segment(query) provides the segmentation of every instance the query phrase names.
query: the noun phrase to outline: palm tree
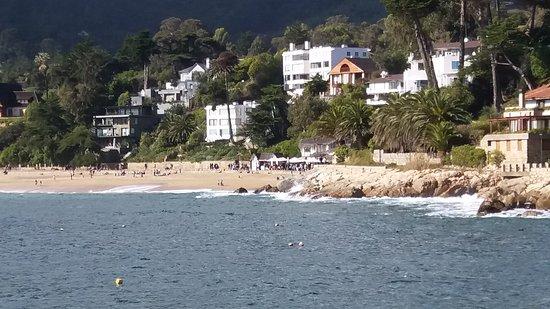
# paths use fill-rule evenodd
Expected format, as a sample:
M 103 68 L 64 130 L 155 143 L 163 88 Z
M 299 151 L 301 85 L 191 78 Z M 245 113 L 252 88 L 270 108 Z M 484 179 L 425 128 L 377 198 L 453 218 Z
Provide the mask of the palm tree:
M 344 110 L 343 106 L 337 105 L 331 105 L 329 109 L 320 117 L 316 125 L 316 130 L 318 135 L 325 136 L 331 136 L 337 139 L 342 140 L 344 136 L 342 129 L 340 125 L 344 117 Z
M 174 145 L 180 144 L 186 142 L 190 134 L 195 131 L 197 127 L 194 115 L 189 113 L 185 113 L 181 114 L 177 113 L 168 113 L 162 121 L 158 129 L 164 131 L 166 135 L 167 141 Z
M 238 58 L 235 54 L 226 51 L 221 53 L 216 60 L 213 61 L 213 67 L 215 75 L 223 76 L 225 85 L 225 98 L 227 110 L 228 118 L 229 130 L 230 142 L 234 144 L 234 136 L 232 127 L 229 97 L 228 75 L 233 72 L 234 68 L 239 62 Z
M 451 138 L 456 136 L 455 130 L 453 124 L 449 122 L 443 121 L 444 122 L 433 123 L 429 124 L 427 128 L 427 136 L 428 144 L 430 149 L 437 152 L 439 157 L 442 158 L 444 157 L 445 153 L 449 148 Z
M 388 104 L 374 112 L 372 126 L 373 140 L 377 145 L 386 149 L 403 152 L 415 150 L 415 146 L 420 145 L 421 134 L 417 127 L 413 127 L 407 124 L 404 118 L 405 113 L 409 112 L 410 107 L 407 99 L 408 95 L 402 95 L 394 94 L 389 96 L 387 100 Z
M 349 103 L 344 106 L 344 117 L 340 123 L 341 130 L 344 136 L 350 139 L 354 145 L 355 145 L 359 148 L 363 148 L 366 144 L 370 135 L 370 123 L 372 112 L 371 107 L 367 106 L 363 100 L 356 100 Z
M 428 89 L 414 94 L 407 94 L 400 96 L 395 95 L 390 97 L 387 105 L 381 108 L 374 113 L 372 129 L 374 136 L 374 142 L 385 149 L 401 151 L 412 151 L 418 148 L 433 148 L 429 139 L 430 130 L 439 134 L 444 131 L 439 124 L 443 123 L 447 123 L 452 126 L 456 124 L 468 123 L 471 119 L 468 113 L 463 107 L 461 102 L 459 102 L 445 93 L 432 89 Z M 432 127 L 435 125 L 439 127 Z

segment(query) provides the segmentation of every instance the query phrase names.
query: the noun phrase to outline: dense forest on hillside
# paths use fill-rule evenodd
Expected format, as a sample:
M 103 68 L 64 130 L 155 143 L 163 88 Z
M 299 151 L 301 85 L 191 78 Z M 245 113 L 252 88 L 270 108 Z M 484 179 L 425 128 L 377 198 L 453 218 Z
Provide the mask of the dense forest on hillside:
M 311 24 L 318 24 L 329 16 L 341 14 L 349 16 L 352 21 L 366 21 L 373 22 L 385 16 L 384 6 L 377 0 L 337 0 L 311 0 L 307 1 L 285 0 L 115 0 L 108 1 L 99 0 L 0 0 L 2 15 L 0 19 L 0 31 L 13 28 L 17 30 L 19 36 L 32 45 L 38 44 L 45 38 L 50 38 L 63 47 L 67 48 L 79 41 L 82 34 L 86 33 L 102 46 L 110 50 L 118 48 L 123 38 L 130 33 L 145 30 L 155 31 L 161 21 L 169 17 L 191 18 L 200 19 L 208 28 L 224 27 L 231 33 L 239 33 L 249 31 L 259 34 L 273 35 L 278 33 L 287 25 L 299 20 Z
M 537 0 L 517 0 L 511 3 L 492 0 L 467 1 L 415 0 L 382 0 L 389 14 L 378 21 L 353 20 L 342 15 L 329 17 L 316 24 L 289 23 L 275 35 L 260 35 L 250 32 L 232 32 L 224 27 L 213 27 L 198 19 L 166 18 L 153 27 L 154 31 L 136 31 L 122 38 L 113 51 L 105 50 L 104 43 L 93 34 L 80 36 L 79 43 L 60 49 L 55 40 L 44 38 L 35 52 L 24 47 L 28 43 L 13 29 L 0 30 L 0 82 L 21 83 L 28 90 L 35 90 L 39 98 L 39 104 L 31 104 L 22 118 L 5 121 L 0 131 L 0 165 L 56 164 L 61 165 L 86 166 L 105 161 L 92 133 L 92 117 L 103 112 L 103 107 L 128 106 L 131 95 L 149 87 L 159 87 L 178 78 L 178 71 L 194 63 L 212 59 L 212 69 L 200 76 L 200 85 L 188 108 L 175 108 L 169 111 L 155 130 L 141 135 L 140 141 L 128 146 L 134 149 L 129 160 L 148 161 L 175 159 L 200 161 L 247 157 L 252 152 L 272 151 L 289 156 L 299 155 L 298 141 L 315 137 L 332 137 L 349 145 L 334 155 L 342 160 L 357 157 L 353 162 L 368 163 L 373 150 L 435 152 L 443 158 L 457 147 L 470 151 L 490 129 L 490 118 L 502 111 L 505 106 L 517 105 L 518 93 L 550 82 L 550 2 Z M 421 92 L 389 97 L 388 104 L 376 109 L 366 105 L 366 82 L 342 86 L 342 93 L 329 99 L 318 94 L 327 92 L 328 82 L 316 77 L 305 85 L 303 96 L 292 98 L 292 105 L 283 87 L 282 54 L 290 42 L 301 43 L 309 39 L 313 45 L 343 45 L 368 46 L 377 68 L 376 77 L 383 70 L 399 75 L 409 67 L 408 57 L 411 52 L 424 59 L 428 87 Z M 213 105 L 226 109 L 231 103 L 254 99 L 260 104 L 248 114 L 248 121 L 230 138 L 231 142 L 205 143 L 206 124 L 204 106 Z M 451 85 L 439 85 L 434 72 L 432 58 L 435 43 L 463 41 L 462 38 L 479 39 L 482 47 L 468 60 L 469 66 L 459 62 L 459 78 Z M 483 152 L 475 166 L 485 164 L 485 156 L 494 156 Z M 234 137 L 246 137 L 250 143 L 245 145 Z M 102 25 L 106 32 L 114 27 Z M 159 103 L 151 99 L 147 104 Z

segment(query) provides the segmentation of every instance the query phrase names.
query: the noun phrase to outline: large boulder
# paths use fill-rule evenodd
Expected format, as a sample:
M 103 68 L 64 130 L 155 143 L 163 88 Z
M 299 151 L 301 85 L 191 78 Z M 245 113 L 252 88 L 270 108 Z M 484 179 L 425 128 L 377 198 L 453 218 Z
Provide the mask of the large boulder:
M 274 193 L 279 192 L 279 189 L 277 187 L 273 187 L 273 186 L 269 184 L 264 186 L 260 188 L 259 188 L 254 191 L 255 194 L 264 193 L 262 192 Z
M 432 197 L 435 191 L 438 186 L 438 181 L 432 178 L 419 178 L 421 179 L 414 180 L 412 183 L 412 188 L 416 191 L 419 196 L 424 197 Z
M 244 194 L 248 193 L 248 190 L 244 188 L 243 189 L 242 187 L 237 189 L 233 192 L 236 193 L 240 194 Z
M 479 208 L 477 214 L 479 216 L 483 216 L 489 214 L 499 213 L 510 209 L 504 204 L 504 203 L 499 200 L 494 199 L 492 200 L 488 199 L 483 202 Z
M 295 181 L 292 179 L 284 179 L 278 183 L 277 188 L 280 192 L 289 192 L 295 185 Z
M 362 189 L 358 188 L 353 188 L 351 191 L 351 198 L 361 198 L 365 197 L 365 195 Z

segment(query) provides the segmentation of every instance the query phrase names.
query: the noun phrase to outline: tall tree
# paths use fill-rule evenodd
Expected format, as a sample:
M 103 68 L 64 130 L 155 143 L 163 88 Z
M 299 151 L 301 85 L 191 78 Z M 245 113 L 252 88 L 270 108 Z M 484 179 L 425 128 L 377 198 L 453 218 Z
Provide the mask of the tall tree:
M 466 31 L 466 27 L 467 5 L 467 0 L 460 0 L 460 37 L 459 35 L 460 43 L 460 49 L 459 66 L 459 70 L 463 69 L 464 68 L 465 58 L 465 47 Z M 463 79 L 463 77 L 460 78 Z
M 281 86 L 272 85 L 263 89 L 259 105 L 248 113 L 248 120 L 243 129 L 239 134 L 249 137 L 254 144 L 261 147 L 271 146 L 287 138 L 287 130 L 289 126 L 288 117 L 288 106 L 287 102 L 288 96 Z
M 130 69 L 137 70 L 143 69 L 143 79 L 144 89 L 148 89 L 149 65 L 151 55 L 156 51 L 156 45 L 148 31 L 143 31 L 139 33 L 127 36 L 117 54 L 117 58 L 122 62 L 126 64 Z
M 434 12 L 439 7 L 439 0 L 382 0 L 390 14 L 396 15 L 406 19 L 412 23 L 419 50 L 423 61 L 427 76 L 429 86 L 438 90 L 438 85 L 431 56 L 432 52 L 432 45 L 429 37 L 423 28 L 421 19 Z
M 230 142 L 234 144 L 234 133 L 232 127 L 231 115 L 230 108 L 229 92 L 228 75 L 232 72 L 239 61 L 236 55 L 230 52 L 225 51 L 221 53 L 218 58 L 213 61 L 213 69 L 216 74 L 224 79 L 225 89 L 226 103 L 228 120 L 229 128 Z

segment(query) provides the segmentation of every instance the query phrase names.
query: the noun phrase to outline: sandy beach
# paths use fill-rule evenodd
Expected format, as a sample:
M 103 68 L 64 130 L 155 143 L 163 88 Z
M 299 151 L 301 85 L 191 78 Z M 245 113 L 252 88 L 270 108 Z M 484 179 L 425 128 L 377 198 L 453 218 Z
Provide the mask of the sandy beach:
M 79 193 L 100 192 L 109 190 L 116 191 L 125 190 L 132 191 L 134 187 L 135 191 L 145 190 L 160 191 L 208 189 L 230 191 L 243 187 L 250 191 L 254 190 L 268 184 L 276 184 L 278 180 L 291 176 L 290 172 L 276 171 L 264 171 L 256 173 L 251 173 L 232 171 L 224 171 L 220 172 L 207 170 L 197 171 L 179 170 L 161 171 L 161 176 L 155 176 L 152 170 L 147 170 L 143 176 L 139 174 L 134 175 L 133 170 L 126 171 L 126 175 L 120 175 L 122 171 L 96 171 L 92 178 L 89 171 L 83 170 L 77 170 L 71 179 L 71 171 L 66 171 L 47 169 L 37 170 L 30 168 L 24 168 L 20 170 L 10 170 L 7 175 L 0 173 L 0 192 L 11 192 L 62 193 Z M 223 186 L 218 184 L 223 181 Z

